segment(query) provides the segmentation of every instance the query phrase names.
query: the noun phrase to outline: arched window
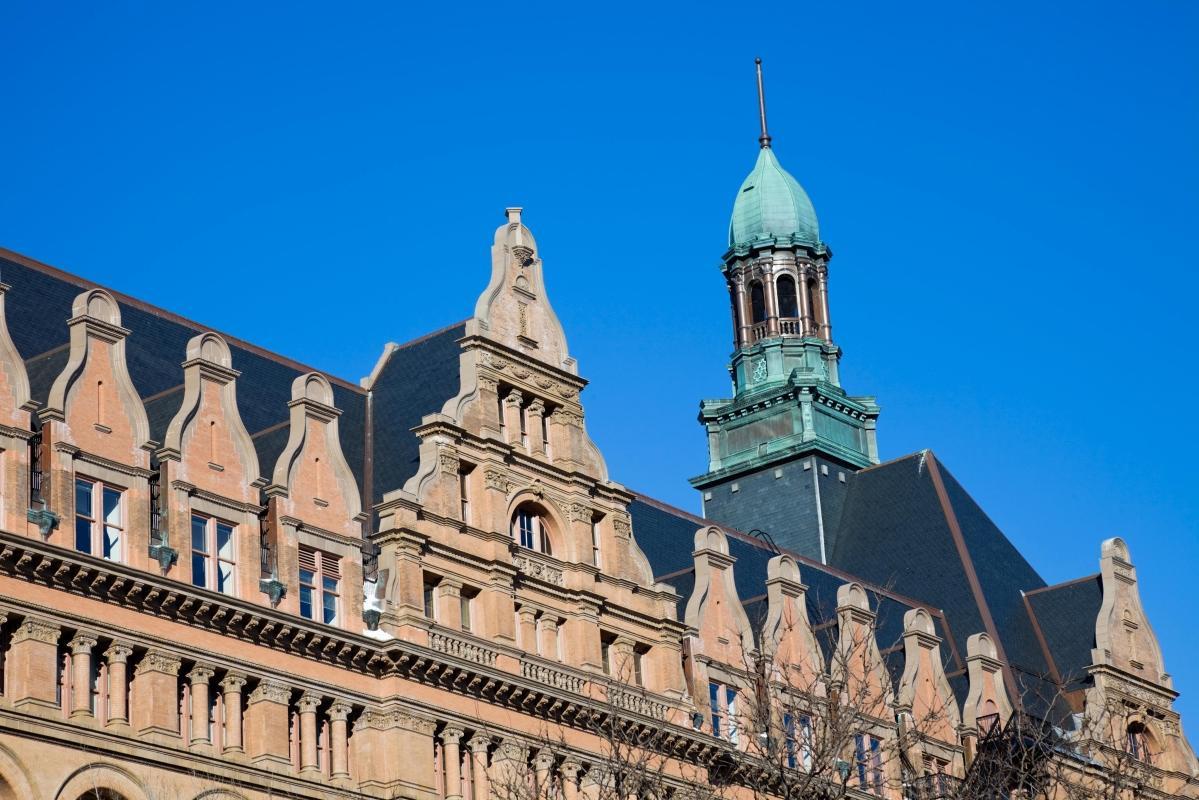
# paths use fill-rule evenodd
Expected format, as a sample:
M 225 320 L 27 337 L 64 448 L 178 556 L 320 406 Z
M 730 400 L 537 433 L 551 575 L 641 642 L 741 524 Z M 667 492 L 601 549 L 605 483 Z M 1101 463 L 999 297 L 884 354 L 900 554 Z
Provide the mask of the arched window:
M 798 303 L 795 280 L 790 275 L 782 275 L 777 281 L 776 285 L 778 298 L 779 316 L 794 318 L 799 316 Z
M 1126 750 L 1133 758 L 1148 764 L 1152 762 L 1152 756 L 1149 731 L 1143 723 L 1135 721 L 1129 724 L 1127 728 Z
M 759 282 L 755 281 L 751 286 L 751 307 L 752 323 L 756 324 L 766 320 L 766 312 L 763 285 Z
M 545 517 L 537 507 L 531 504 L 524 504 L 517 509 L 512 519 L 512 536 L 514 541 L 522 547 L 552 556 L 550 539 L 545 522 Z

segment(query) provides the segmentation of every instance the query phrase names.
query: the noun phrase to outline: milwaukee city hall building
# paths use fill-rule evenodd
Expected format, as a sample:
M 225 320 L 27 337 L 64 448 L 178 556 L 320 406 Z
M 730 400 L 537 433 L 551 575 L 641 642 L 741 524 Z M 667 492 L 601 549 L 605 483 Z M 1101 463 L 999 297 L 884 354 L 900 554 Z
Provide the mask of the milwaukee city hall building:
M 543 256 L 519 208 L 510 208 L 473 272 L 481 292 L 468 319 L 403 345 L 387 344 L 371 374 L 357 382 L 336 378 L 7 250 L 0 253 L 0 799 L 41 800 L 404 798 L 415 800 L 649 800 L 861 798 L 1199 797 L 1199 766 L 1172 705 L 1177 694 L 1141 602 L 1130 546 L 1118 538 L 1096 543 L 1097 573 L 1048 586 L 929 449 L 880 464 L 875 398 L 856 395 L 832 333 L 836 270 L 806 193 L 775 156 L 763 117 L 756 163 L 736 193 L 722 269 L 731 307 L 733 397 L 699 403 L 710 456 L 691 482 L 703 500 L 701 518 L 621 486 L 587 432 L 581 372 L 545 290 Z

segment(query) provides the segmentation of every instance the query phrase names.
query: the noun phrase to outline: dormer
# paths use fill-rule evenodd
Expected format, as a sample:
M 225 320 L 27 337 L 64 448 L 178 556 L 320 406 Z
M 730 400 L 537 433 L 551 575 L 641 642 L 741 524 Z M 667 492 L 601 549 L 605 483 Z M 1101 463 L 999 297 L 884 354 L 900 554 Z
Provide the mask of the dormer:
M 239 373 L 233 369 L 230 350 L 223 338 L 209 331 L 189 340 L 183 365 L 184 394 L 181 406 L 167 428 L 163 447 L 158 451 L 160 506 L 163 510 L 158 548 L 168 548 L 159 563 L 168 564 L 171 553 L 179 556 L 172 577 L 202 588 L 252 600 L 260 600 L 260 540 L 259 536 L 260 490 L 266 483 L 260 476 L 257 453 L 238 409 L 236 383 Z
M 343 454 L 337 421 L 341 411 L 334 406 L 333 390 L 327 379 L 315 372 L 297 377 L 292 386 L 289 439 L 277 461 L 265 493 L 268 499 L 267 525 L 275 578 L 285 588 L 280 607 L 318 622 L 354 630 L 362 626 L 362 536 L 366 515 L 362 510 L 358 484 Z
M 9 334 L 5 309 L 5 300 L 10 287 L 0 282 L 0 499 L 0 527 L 9 531 L 29 531 L 36 535 L 39 529 L 28 523 L 28 512 L 38 510 L 30 508 L 29 488 L 30 449 L 33 438 L 31 412 L 35 407 L 30 398 L 30 386 L 24 363 Z
M 43 469 L 50 477 L 49 508 L 60 516 L 60 524 L 49 536 L 50 541 L 102 558 L 149 569 L 149 514 L 150 442 L 147 415 L 127 369 L 125 344 L 129 331 L 122 327 L 119 305 L 108 292 L 94 288 L 77 296 L 73 304 L 68 362 L 53 384 L 45 407 L 38 413 L 43 425 Z
M 944 670 L 940 644 L 931 615 L 922 607 L 905 612 L 903 642 L 905 664 L 896 703 L 901 722 L 901 733 L 908 748 L 910 762 L 931 774 L 959 773 L 961 765 L 958 732 L 961 720 L 960 711 Z
M 1002 729 L 1012 714 L 1012 707 L 1005 684 L 1003 665 L 999 660 L 997 648 L 987 633 L 976 633 L 967 639 L 967 666 L 969 689 L 963 708 L 963 728 L 967 738 L 977 739 Z

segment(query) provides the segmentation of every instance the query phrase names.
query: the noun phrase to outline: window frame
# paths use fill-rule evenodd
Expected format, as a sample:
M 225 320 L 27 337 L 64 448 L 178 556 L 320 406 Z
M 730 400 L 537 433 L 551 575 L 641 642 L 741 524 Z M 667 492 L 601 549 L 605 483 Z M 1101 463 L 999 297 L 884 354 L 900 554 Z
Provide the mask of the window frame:
M 300 616 L 311 621 L 336 627 L 340 626 L 342 613 L 340 558 L 328 552 L 302 543 L 300 547 L 298 570 Z M 305 568 L 305 551 L 312 553 L 314 569 L 310 570 Z M 333 619 L 325 619 L 325 614 L 330 596 L 333 601 Z M 311 615 L 304 614 L 305 590 L 309 592 L 308 603 Z M 305 583 L 304 572 L 312 573 L 312 581 Z M 327 581 L 332 581 L 334 588 L 328 589 Z
M 545 521 L 545 514 L 526 504 L 520 506 L 513 512 L 511 524 L 511 535 L 513 542 L 523 549 L 549 556 L 553 556 L 552 544 L 550 539 Z M 528 526 L 526 531 L 525 520 L 528 520 Z
M 75 522 L 75 551 L 118 563 L 123 563 L 126 543 L 126 496 L 127 488 L 115 485 L 101 479 L 75 474 L 74 480 Z M 108 521 L 108 514 L 104 509 L 104 500 L 108 492 L 114 493 L 117 497 L 116 509 L 118 521 L 114 524 Z M 81 513 L 79 507 L 79 492 L 82 483 L 88 486 L 90 508 L 86 514 Z M 108 542 L 106 534 L 110 529 L 117 531 L 116 558 L 105 554 Z M 79 548 L 81 521 L 88 525 L 88 549 Z
M 238 528 L 236 524 L 212 515 L 193 510 L 190 515 L 191 527 L 192 573 L 192 585 L 233 597 L 237 596 L 237 581 L 238 569 L 237 560 Z M 197 551 L 195 547 L 196 529 L 195 525 L 198 520 L 202 520 L 204 525 L 203 538 L 205 549 L 199 552 L 204 561 L 205 571 L 204 582 L 196 583 L 195 567 Z M 219 534 L 222 527 L 229 529 L 231 559 L 220 557 Z M 220 569 L 222 564 L 229 564 L 228 592 L 220 588 Z

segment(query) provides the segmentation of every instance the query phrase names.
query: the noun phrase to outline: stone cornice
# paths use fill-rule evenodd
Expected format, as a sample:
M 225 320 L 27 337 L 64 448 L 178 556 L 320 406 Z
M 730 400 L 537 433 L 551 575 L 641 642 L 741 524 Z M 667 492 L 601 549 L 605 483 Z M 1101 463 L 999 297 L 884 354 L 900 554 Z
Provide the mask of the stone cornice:
M 120 463 L 85 451 L 74 445 L 59 441 L 54 444 L 54 451 L 71 455 L 74 460 L 127 475 L 149 480 L 153 473 L 150 469 Z
M 517 364 L 526 368 L 531 372 L 539 372 L 573 388 L 576 396 L 568 397 L 555 393 L 568 401 L 577 399 L 577 395 L 588 383 L 585 379 L 508 347 L 494 340 L 481 335 L 467 335 L 458 341 L 464 351 L 476 349 L 482 351 L 479 361 L 480 365 L 502 374 L 511 364 Z M 503 364 L 493 358 L 487 358 L 496 354 L 508 362 Z M 540 387 L 544 390 L 549 390 L 554 387 Z

